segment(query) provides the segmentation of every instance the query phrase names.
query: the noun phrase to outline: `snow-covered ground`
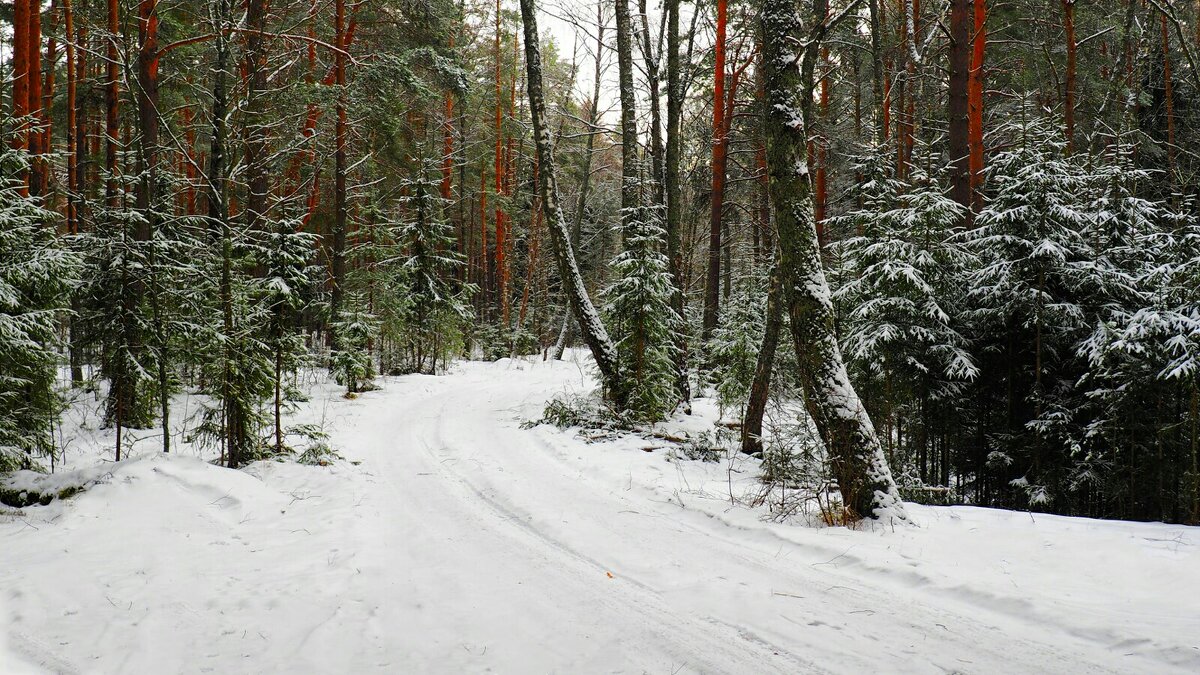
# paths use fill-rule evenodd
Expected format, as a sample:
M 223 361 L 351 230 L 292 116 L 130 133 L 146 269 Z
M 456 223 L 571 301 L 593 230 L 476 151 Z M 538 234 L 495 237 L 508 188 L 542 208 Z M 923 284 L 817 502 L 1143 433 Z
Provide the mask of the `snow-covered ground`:
M 586 365 L 527 360 L 458 364 L 450 376 L 386 378 L 381 389 L 347 401 L 333 385 L 318 385 L 298 420 L 324 420 L 344 461 L 324 468 L 264 461 L 239 472 L 221 469 L 187 453 L 156 455 L 149 432 L 132 459 L 115 465 L 95 455 L 103 433 L 80 434 L 67 465 L 104 480 L 79 496 L 0 520 L 0 627 L 7 626 L 9 655 L 0 644 L 0 672 L 34 672 L 99 673 L 613 673 L 943 673 L 1200 672 L 1200 528 L 1087 520 L 962 507 L 908 507 L 918 526 L 854 530 L 770 522 L 765 511 L 733 503 L 756 488 L 756 469 L 748 462 L 671 461 L 666 450 L 635 436 L 587 444 L 571 430 L 521 428 L 555 393 L 591 388 Z M 711 423 L 712 408 L 701 401 L 689 428 Z

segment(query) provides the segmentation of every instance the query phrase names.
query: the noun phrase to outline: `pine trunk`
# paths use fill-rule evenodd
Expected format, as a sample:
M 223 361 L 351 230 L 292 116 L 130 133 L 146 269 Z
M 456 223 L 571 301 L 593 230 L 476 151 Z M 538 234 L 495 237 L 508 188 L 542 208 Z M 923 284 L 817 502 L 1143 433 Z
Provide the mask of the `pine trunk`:
M 982 208 L 982 198 L 981 189 L 984 166 L 983 127 L 984 95 L 984 82 L 983 71 L 986 48 L 986 0 L 974 0 L 974 34 L 972 42 L 972 55 L 968 86 L 968 140 L 970 156 L 969 164 L 972 211 L 976 213 Z
M 722 228 L 727 160 L 727 126 L 725 120 L 726 40 L 727 16 L 727 0 L 717 0 L 716 29 L 714 48 L 714 77 L 713 104 L 712 177 L 710 205 L 709 241 L 702 327 L 703 338 L 707 339 L 719 323 L 722 236 Z
M 664 178 L 666 217 L 667 254 L 674 290 L 671 300 L 672 308 L 680 319 L 684 316 L 683 265 L 680 228 L 682 215 L 680 176 L 681 126 L 683 103 L 683 93 L 681 79 L 679 16 L 680 0 L 665 0 L 664 9 L 668 14 L 666 49 L 667 101 L 667 133 L 665 151 Z M 681 400 L 688 401 L 690 397 L 690 387 L 687 374 L 687 343 L 685 330 L 676 330 L 676 388 Z
M 1066 59 L 1064 95 L 1064 114 L 1065 134 L 1068 154 L 1072 151 L 1074 138 L 1075 124 L 1075 93 L 1076 71 L 1076 50 L 1077 44 L 1075 36 L 1075 5 L 1074 0 L 1062 0 L 1064 37 L 1066 48 Z M 1164 35 L 1166 29 L 1164 24 Z
M 337 87 L 336 101 L 335 146 L 334 222 L 332 235 L 331 270 L 331 345 L 334 350 L 340 349 L 339 338 L 335 327 L 343 310 L 344 296 L 347 225 L 346 144 L 347 126 L 345 58 L 345 0 L 335 0 L 335 45 L 338 49 L 335 53 L 335 83 Z
M 950 197 L 956 202 L 969 209 L 971 204 L 971 187 L 968 109 L 968 89 L 970 65 L 970 0 L 951 0 L 950 13 L 950 24 L 948 118 L 948 145 L 951 163 L 950 180 Z

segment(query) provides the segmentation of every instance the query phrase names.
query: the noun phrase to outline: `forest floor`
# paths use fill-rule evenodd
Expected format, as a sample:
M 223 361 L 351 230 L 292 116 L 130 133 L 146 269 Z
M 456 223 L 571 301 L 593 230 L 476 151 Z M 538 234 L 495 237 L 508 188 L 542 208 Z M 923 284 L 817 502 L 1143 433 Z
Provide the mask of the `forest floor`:
M 574 429 L 523 428 L 555 393 L 587 391 L 594 381 L 578 361 L 547 364 L 538 359 L 456 364 L 449 376 L 380 378 L 381 388 L 349 401 L 333 383 L 317 383 L 294 421 L 323 422 L 343 460 L 324 467 L 271 461 L 230 472 L 186 444 L 170 456 L 156 453 L 154 432 L 143 432 L 131 459 L 115 464 L 99 454 L 112 440 L 95 428 L 95 410 L 70 416 L 67 474 L 101 481 L 74 498 L 0 515 L 0 618 L 7 619 L 8 656 L 0 646 L 0 672 L 125 673 L 809 673 L 955 673 L 1200 672 L 1200 528 L 1082 519 L 964 507 L 908 506 L 915 525 L 851 529 L 772 520 L 764 507 L 746 507 L 744 497 L 760 491 L 755 460 L 693 461 L 636 435 L 585 442 Z M 667 426 L 677 432 L 713 428 L 716 406 L 701 399 L 694 415 Z

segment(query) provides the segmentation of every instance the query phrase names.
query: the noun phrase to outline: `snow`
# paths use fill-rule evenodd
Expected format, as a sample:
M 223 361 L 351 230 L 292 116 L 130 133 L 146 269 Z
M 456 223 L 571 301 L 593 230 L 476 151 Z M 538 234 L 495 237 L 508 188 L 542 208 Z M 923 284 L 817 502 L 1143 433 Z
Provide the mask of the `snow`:
M 714 463 L 673 459 L 664 441 L 632 435 L 588 444 L 573 430 L 523 427 L 553 394 L 594 388 L 590 364 L 571 351 L 572 360 L 557 363 L 528 359 L 456 364 L 448 377 L 410 376 L 380 380 L 381 388 L 347 401 L 332 384 L 320 383 L 294 421 L 323 420 L 344 460 L 323 468 L 267 461 L 233 472 L 188 455 L 152 453 L 153 438 L 144 439 L 124 463 L 102 461 L 86 438 L 72 446 L 66 467 L 100 481 L 75 498 L 0 516 L 0 603 L 5 607 L 10 653 L 0 648 L 0 673 L 23 672 L 16 657 L 46 672 L 87 673 L 229 672 L 348 673 L 439 672 L 906 673 L 1197 672 L 1200 661 L 1200 530 L 1182 526 L 1091 520 L 965 507 L 906 506 L 915 527 L 834 528 L 771 520 L 765 509 L 743 505 L 760 490 L 754 460 L 735 457 Z M 672 433 L 711 431 L 716 405 L 699 399 L 695 415 L 666 423 Z

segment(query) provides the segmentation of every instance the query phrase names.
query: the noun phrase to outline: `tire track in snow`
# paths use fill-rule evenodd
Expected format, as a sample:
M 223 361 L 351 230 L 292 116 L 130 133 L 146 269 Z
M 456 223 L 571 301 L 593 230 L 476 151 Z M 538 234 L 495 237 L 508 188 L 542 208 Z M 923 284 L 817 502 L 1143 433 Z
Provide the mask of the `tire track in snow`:
M 809 598 L 805 608 L 826 619 L 838 614 L 849 631 L 868 629 L 859 639 L 886 644 L 858 653 L 845 652 L 833 661 L 843 671 L 854 670 L 850 665 L 887 662 L 891 650 L 907 670 L 969 671 L 980 663 L 967 657 L 982 657 L 982 663 L 1005 663 L 1010 672 L 1109 672 L 1113 666 L 1085 658 L 1076 641 L 1045 643 L 1032 637 L 1040 627 L 1022 627 L 1024 635 L 996 636 L 1002 629 L 957 599 L 917 596 L 902 578 L 877 571 L 854 569 L 832 572 L 804 565 L 786 566 L 757 550 L 747 550 L 745 537 L 739 540 L 722 521 L 695 511 L 681 510 L 678 517 L 663 518 L 658 533 L 693 537 L 692 548 L 709 548 L 711 557 L 749 569 L 759 577 L 775 576 L 781 587 L 800 587 Z M 512 413 L 512 397 L 523 390 L 512 380 L 469 378 L 459 382 L 418 407 L 420 447 L 446 480 L 460 482 L 467 499 L 489 507 L 498 518 L 598 574 L 610 567 L 535 521 L 536 506 L 521 509 L 488 470 L 508 474 L 526 472 L 525 479 L 539 479 L 547 491 L 557 491 L 557 498 L 544 500 L 569 510 L 587 497 L 597 502 L 608 502 L 607 514 L 645 505 L 635 495 L 618 494 L 598 480 L 582 474 L 555 453 L 552 444 L 530 432 L 517 431 L 501 416 Z M 671 617 L 687 616 L 692 624 L 706 623 L 727 639 L 731 634 L 763 651 L 791 655 L 796 661 L 792 672 L 813 672 L 818 666 L 794 656 L 798 653 L 838 654 L 837 646 L 823 645 L 820 630 L 798 630 L 799 640 L 778 640 L 778 625 L 766 632 L 737 620 L 671 607 L 671 600 L 635 574 L 622 573 L 619 578 L 636 587 L 639 595 L 652 597 Z M 455 469 L 473 461 L 485 475 L 482 483 L 476 481 L 477 473 Z M 524 441 L 515 451 L 506 444 L 515 432 Z M 870 615 L 847 623 L 845 614 L 857 611 Z M 831 626 L 831 621 L 817 619 L 807 623 L 810 627 Z M 544 400 L 545 387 L 531 394 Z M 547 480 L 544 464 L 554 465 Z M 478 459 L 486 447 L 488 463 Z M 495 399 L 510 403 L 496 409 Z M 522 452 L 533 444 L 539 452 Z M 573 541 L 587 543 L 586 537 L 576 536 Z M 577 511 L 586 517 L 589 509 L 581 507 Z M 842 638 L 853 646 L 853 636 Z M 775 618 L 796 621 L 782 614 Z
M 448 466 L 450 462 L 434 450 L 450 450 L 440 429 L 451 417 L 461 424 L 465 415 L 473 416 L 472 422 L 495 423 L 480 406 L 464 405 L 464 388 L 454 387 L 394 413 L 395 419 L 408 421 L 399 432 L 404 457 L 411 459 L 418 451 L 425 460 L 422 467 L 407 467 L 407 472 L 396 465 L 397 452 L 381 453 L 382 446 L 395 445 L 393 435 L 390 441 L 375 440 L 373 455 L 382 475 L 398 496 L 411 489 L 416 479 L 437 483 L 437 490 L 451 497 L 455 517 L 477 523 L 504 544 L 505 552 L 521 565 L 537 569 L 545 587 L 537 592 L 563 599 L 571 605 L 566 614 L 597 613 L 620 625 L 630 642 L 620 646 L 634 665 L 640 653 L 647 655 L 647 663 L 655 661 L 654 651 L 664 651 L 687 672 L 719 673 L 758 672 L 821 672 L 815 665 L 761 641 L 747 640 L 736 631 L 671 610 L 652 589 L 624 576 L 609 580 L 606 566 L 594 557 L 582 554 L 545 534 L 490 497 Z M 553 633 L 555 626 L 546 626 L 546 633 Z M 419 490 L 424 496 L 429 490 L 423 486 Z M 403 480 L 405 473 L 415 478 Z

